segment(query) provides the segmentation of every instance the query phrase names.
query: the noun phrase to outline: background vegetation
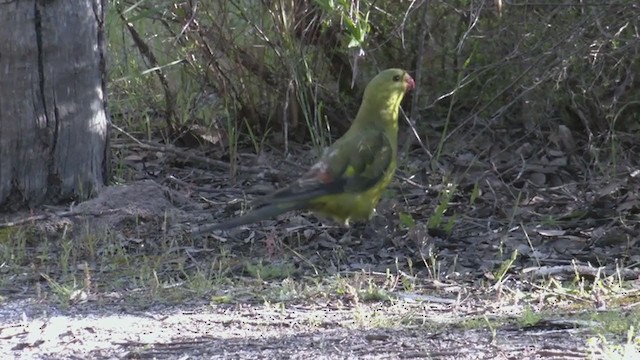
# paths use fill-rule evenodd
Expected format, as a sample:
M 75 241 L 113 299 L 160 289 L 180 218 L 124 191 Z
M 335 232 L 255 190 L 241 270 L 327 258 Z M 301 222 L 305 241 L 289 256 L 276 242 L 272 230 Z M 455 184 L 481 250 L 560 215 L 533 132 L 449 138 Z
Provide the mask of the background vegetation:
M 640 128 L 640 47 L 639 30 L 640 6 L 633 0 L 590 3 L 567 1 L 362 1 L 327 0 L 111 1 L 108 17 L 110 68 L 110 103 L 115 122 L 131 131 L 145 130 L 148 134 L 163 134 L 167 141 L 189 144 L 206 138 L 221 146 L 223 158 L 235 164 L 238 145 L 248 146 L 258 152 L 267 144 L 288 151 L 288 141 L 304 139 L 315 145 L 325 145 L 329 134 L 340 135 L 356 111 L 363 84 L 379 70 L 388 67 L 408 68 L 420 84 L 415 98 L 404 106 L 419 126 L 419 134 L 438 155 L 451 139 L 454 145 L 473 139 L 483 132 L 494 132 L 504 129 L 518 130 L 529 141 L 556 142 L 570 152 L 584 155 L 582 160 L 603 170 L 614 155 L 625 155 L 625 148 L 637 142 L 632 134 Z

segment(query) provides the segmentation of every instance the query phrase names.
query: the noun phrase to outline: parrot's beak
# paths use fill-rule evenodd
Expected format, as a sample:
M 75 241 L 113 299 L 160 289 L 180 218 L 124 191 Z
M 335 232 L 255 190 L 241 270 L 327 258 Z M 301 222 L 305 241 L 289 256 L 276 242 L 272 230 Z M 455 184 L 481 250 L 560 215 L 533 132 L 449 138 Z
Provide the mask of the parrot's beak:
M 406 87 L 406 91 L 409 91 L 414 89 L 415 87 L 415 82 L 413 78 L 408 74 L 405 75 Z

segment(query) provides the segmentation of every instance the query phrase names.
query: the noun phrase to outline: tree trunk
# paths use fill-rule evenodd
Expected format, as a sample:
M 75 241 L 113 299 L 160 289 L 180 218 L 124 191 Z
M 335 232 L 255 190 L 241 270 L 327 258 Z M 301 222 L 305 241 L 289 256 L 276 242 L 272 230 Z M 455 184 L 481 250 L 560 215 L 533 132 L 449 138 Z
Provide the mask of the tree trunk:
M 109 124 L 106 116 L 105 71 L 104 0 L 18 0 L 0 2 L 0 104 L 0 210 L 13 210 L 27 206 L 31 207 L 44 203 L 54 203 L 91 197 L 105 183 L 109 170 L 108 141 Z

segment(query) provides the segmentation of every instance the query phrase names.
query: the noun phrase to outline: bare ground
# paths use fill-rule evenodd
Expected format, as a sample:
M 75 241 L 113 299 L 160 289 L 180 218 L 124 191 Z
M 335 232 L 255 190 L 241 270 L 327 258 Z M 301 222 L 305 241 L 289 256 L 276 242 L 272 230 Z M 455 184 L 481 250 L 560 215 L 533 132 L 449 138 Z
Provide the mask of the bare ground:
M 64 314 L 52 309 L 53 314 L 46 315 L 42 313 L 33 319 L 2 325 L 3 344 L 0 354 L 5 358 L 19 357 L 56 359 L 81 358 L 146 358 L 169 359 L 249 358 L 253 359 L 308 358 L 330 359 L 339 358 L 357 358 L 370 359 L 403 358 L 483 359 L 583 358 L 588 355 L 581 344 L 590 331 L 570 323 L 523 328 L 514 326 L 496 329 L 495 333 L 487 329 L 443 330 L 425 324 L 386 328 L 371 328 L 358 326 L 353 320 L 353 309 L 341 309 L 304 305 L 295 305 L 283 310 L 261 305 L 227 305 L 223 306 L 175 306 L 138 312 L 125 311 L 112 307 L 89 307 Z M 7 304 L 20 312 L 33 306 L 22 302 Z M 389 310 L 366 305 L 369 314 L 382 313 L 388 316 Z M 440 314 L 442 308 L 429 311 Z

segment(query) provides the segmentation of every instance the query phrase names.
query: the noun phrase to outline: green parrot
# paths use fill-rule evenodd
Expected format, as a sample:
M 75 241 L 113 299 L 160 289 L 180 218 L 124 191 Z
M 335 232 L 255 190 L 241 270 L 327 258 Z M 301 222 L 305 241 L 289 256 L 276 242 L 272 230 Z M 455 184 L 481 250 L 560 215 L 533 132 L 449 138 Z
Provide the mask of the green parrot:
M 349 130 L 340 138 L 324 151 L 323 157 L 296 181 L 288 186 L 260 200 L 253 211 L 246 215 L 207 227 L 207 230 L 216 230 L 227 229 L 274 217 L 279 214 L 294 210 L 310 210 L 348 225 L 350 220 L 368 220 L 373 212 L 383 192 L 391 181 L 396 168 L 398 121 L 400 104 L 406 92 L 415 87 L 415 82 L 405 70 L 392 68 L 381 72 L 369 82 L 365 90 L 360 108 Z

